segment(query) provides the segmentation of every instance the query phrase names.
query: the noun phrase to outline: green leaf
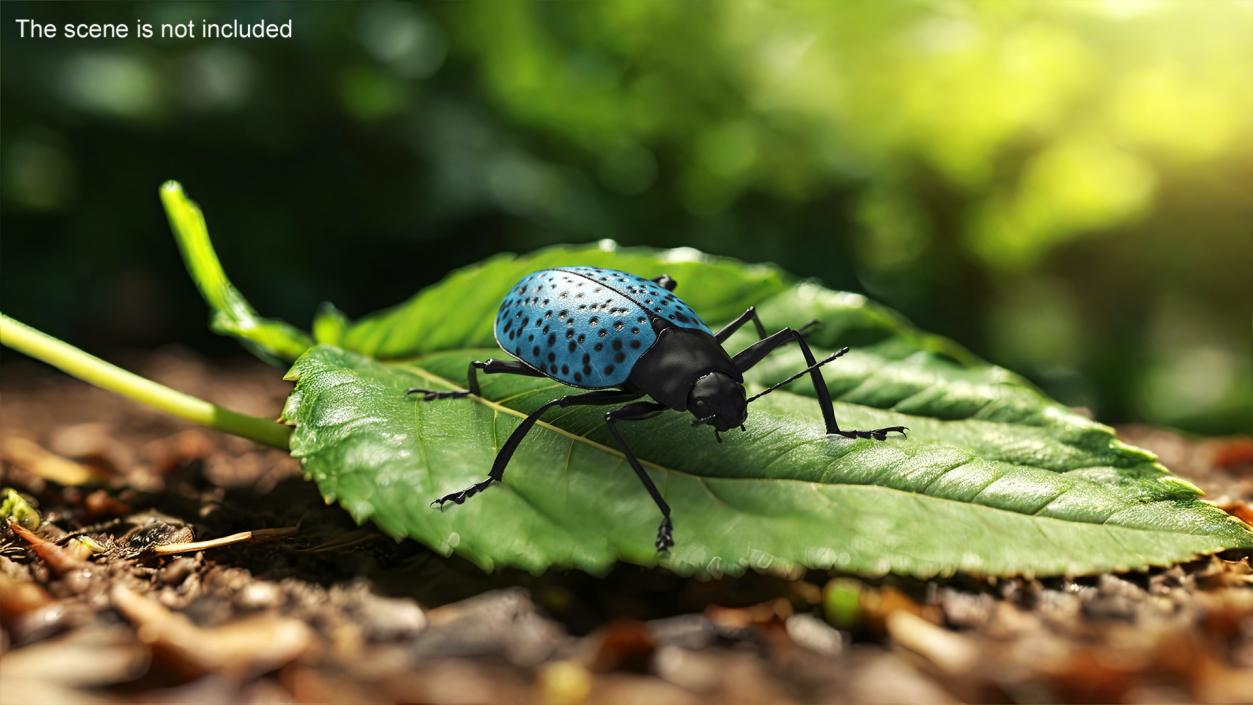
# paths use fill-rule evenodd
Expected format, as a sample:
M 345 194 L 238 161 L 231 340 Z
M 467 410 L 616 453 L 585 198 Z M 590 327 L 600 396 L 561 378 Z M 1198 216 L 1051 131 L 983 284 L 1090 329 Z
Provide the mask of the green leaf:
M 237 338 L 253 352 L 268 362 L 292 361 L 314 343 L 309 335 L 284 322 L 260 317 L 249 303 L 227 278 L 210 240 L 205 219 L 197 204 L 188 198 L 177 181 L 168 181 L 160 188 L 160 197 L 185 264 L 193 280 L 211 309 L 210 327 L 217 333 Z
M 227 280 L 212 249 L 200 210 L 171 181 L 161 193 L 189 270 L 214 312 L 214 330 L 235 336 L 266 356 L 298 359 L 287 377 L 297 382 L 282 415 L 294 428 L 289 447 L 326 498 L 397 537 L 412 537 L 444 553 L 456 552 L 483 567 L 514 566 L 534 571 L 567 566 L 601 573 L 619 559 L 649 566 L 660 561 L 651 546 L 659 513 L 605 432 L 601 409 L 574 408 L 554 411 L 531 432 L 510 464 L 505 480 L 463 505 L 437 511 L 428 502 L 484 478 L 502 441 L 532 409 L 571 390 L 546 379 L 485 375 L 482 397 L 422 403 L 404 395 L 409 386 L 460 388 L 470 361 L 500 355 L 490 332 L 498 303 L 517 279 L 539 268 L 576 264 L 610 267 L 650 276 L 666 272 L 680 282 L 679 294 L 712 324 L 725 322 L 753 304 L 770 328 L 822 321 L 810 338 L 820 354 L 848 344 L 854 350 L 823 370 L 845 429 L 907 424 L 911 435 L 882 442 L 826 437 L 812 389 L 801 380 L 753 405 L 746 433 L 730 433 L 721 445 L 679 413 L 624 425 L 624 433 L 674 510 L 676 547 L 660 563 L 682 574 L 715 575 L 753 569 L 784 573 L 827 567 L 867 574 L 893 572 L 924 577 L 962 572 L 996 575 L 1083 574 L 1167 564 L 1231 548 L 1253 549 L 1253 529 L 1199 498 L 1199 490 L 1160 467 L 1151 453 L 1119 443 L 1112 431 L 1048 399 L 1016 375 L 981 361 L 951 341 L 918 331 L 898 315 L 859 296 L 792 281 L 775 269 L 710 258 L 687 249 L 659 251 L 602 246 L 550 248 L 527 256 L 502 255 L 459 271 L 394 308 L 352 323 L 328 304 L 315 317 L 313 338 L 284 323 L 259 317 Z M 799 351 L 780 351 L 749 373 L 753 390 L 780 381 L 803 366 Z M 732 350 L 753 342 L 746 329 L 727 342 Z
M 917 331 L 897 315 L 856 296 L 807 283 L 789 285 L 776 272 L 695 258 L 681 269 L 663 253 L 556 248 L 528 257 L 499 257 L 451 276 L 400 307 L 349 327 L 340 342 L 358 352 L 320 345 L 299 359 L 289 375 L 297 382 L 283 415 L 295 428 L 290 448 L 326 496 L 396 537 L 413 537 L 445 553 L 454 551 L 486 568 L 511 565 L 535 571 L 563 565 L 601 573 L 618 560 L 650 565 L 658 561 L 651 545 L 659 514 L 605 431 L 600 408 L 555 410 L 526 438 L 503 481 L 461 506 L 433 510 L 430 500 L 483 479 L 497 449 L 521 418 L 546 401 L 571 390 L 548 380 L 484 375 L 483 397 L 420 403 L 403 395 L 408 386 L 462 388 L 468 361 L 502 355 L 491 343 L 489 324 L 495 304 L 520 276 L 543 266 L 587 262 L 649 275 L 667 270 L 681 283 L 678 292 L 716 323 L 756 303 L 769 328 L 821 320 L 811 339 L 822 352 L 847 343 L 856 348 L 825 370 L 842 426 L 853 429 L 907 424 L 910 438 L 876 442 L 825 437 L 813 390 L 801 380 L 753 405 L 746 433 L 729 433 L 722 444 L 675 412 L 622 428 L 674 511 L 676 548 L 660 562 L 679 573 L 699 575 L 830 567 L 861 573 L 1081 574 L 1167 564 L 1229 548 L 1253 548 L 1253 531 L 1200 497 L 1197 489 L 1167 472 L 1149 453 L 1118 442 L 1110 430 L 1048 399 L 1012 373 L 983 362 L 950 341 Z M 749 375 L 754 389 L 782 379 L 801 367 L 800 353 L 780 352 Z M 727 343 L 730 350 L 752 341 L 746 330 Z

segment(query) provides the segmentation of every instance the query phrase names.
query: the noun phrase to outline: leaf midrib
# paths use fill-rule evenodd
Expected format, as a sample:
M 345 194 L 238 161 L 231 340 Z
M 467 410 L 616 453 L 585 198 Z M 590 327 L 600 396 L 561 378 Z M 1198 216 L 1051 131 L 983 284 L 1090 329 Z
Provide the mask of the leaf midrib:
M 939 418 L 922 416 L 899 410 L 900 400 L 889 407 L 868 406 L 848 399 L 849 389 L 833 394 L 834 401 L 854 406 L 859 406 L 942 424 L 957 424 L 967 422 L 983 423 L 1013 428 L 1024 427 L 1047 431 L 1047 426 L 1040 424 L 1018 423 L 995 419 L 977 417 L 979 413 L 993 402 L 988 400 L 973 414 L 959 418 Z M 1167 476 L 1171 473 L 1154 457 L 1147 458 L 1129 455 L 1122 451 L 1110 448 L 1116 457 L 1100 464 L 1075 467 L 1058 468 L 1026 464 L 1012 460 L 998 460 L 1013 466 L 1047 470 L 1054 473 L 1063 474 L 1089 469 L 1112 467 L 1124 469 L 1143 464 L 1149 466 L 1158 476 Z M 459 351 L 445 349 L 402 358 L 375 359 L 384 364 L 417 368 L 427 358 L 443 356 Z M 1054 437 L 1055 441 L 1069 448 L 1085 454 L 1092 451 L 1071 439 Z M 466 352 L 482 350 L 488 353 L 498 352 L 498 349 L 480 346 L 469 346 L 460 350 Z M 456 389 L 462 388 L 454 382 L 444 379 L 444 384 Z M 1113 444 L 1118 441 L 1110 429 L 1110 439 Z M 891 361 L 898 358 L 884 358 Z
M 869 483 L 820 482 L 795 478 L 773 477 L 742 477 L 720 476 L 711 478 L 677 468 L 668 467 L 639 457 L 641 464 L 661 472 L 683 475 L 703 482 L 712 479 L 722 480 L 795 482 L 807 485 L 813 488 L 845 486 L 899 493 L 914 497 L 958 504 L 963 506 L 1006 513 L 1039 521 L 1059 522 L 1066 526 L 1083 525 L 1143 532 L 1155 535 L 1208 537 L 1204 534 L 1128 526 L 1103 522 L 1094 522 L 1058 518 L 1018 512 L 980 503 L 959 500 Z M 540 419 L 535 425 L 570 439 L 623 459 L 625 455 L 619 450 L 584 436 L 566 430 Z M 419 358 L 410 358 L 403 369 L 427 380 L 454 389 L 462 389 L 457 383 L 416 365 Z M 470 394 L 469 398 L 499 413 L 505 413 L 524 420 L 527 414 L 481 396 Z M 395 366 L 394 361 L 388 366 Z

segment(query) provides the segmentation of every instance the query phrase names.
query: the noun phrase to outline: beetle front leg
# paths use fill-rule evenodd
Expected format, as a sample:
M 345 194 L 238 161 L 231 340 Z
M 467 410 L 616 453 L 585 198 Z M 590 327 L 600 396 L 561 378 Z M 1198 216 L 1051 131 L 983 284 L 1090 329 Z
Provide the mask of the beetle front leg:
M 832 400 L 816 359 L 803 334 L 796 329 L 786 328 L 745 349 L 733 357 L 733 361 L 738 371 L 745 372 L 760 362 L 770 353 L 787 344 L 794 342 L 800 347 L 810 371 L 810 377 L 823 414 L 826 433 L 851 438 L 860 438 L 885 440 L 888 434 L 894 432 L 905 434 L 906 428 L 902 426 L 887 427 L 865 431 L 840 429 L 836 420 Z
M 665 274 L 663 274 L 651 279 L 651 281 L 657 284 L 668 291 L 674 291 L 677 286 L 677 281 Z

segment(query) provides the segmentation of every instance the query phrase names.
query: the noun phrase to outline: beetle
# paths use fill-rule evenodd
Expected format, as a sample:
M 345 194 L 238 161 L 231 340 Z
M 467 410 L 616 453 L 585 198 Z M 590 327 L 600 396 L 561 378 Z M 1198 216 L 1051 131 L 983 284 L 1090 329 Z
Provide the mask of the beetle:
M 885 440 L 890 433 L 906 434 L 906 427 L 894 426 L 865 431 L 840 429 L 820 367 L 847 353 L 847 346 L 819 362 L 805 338 L 814 321 L 799 329 L 787 327 L 769 336 L 753 306 L 715 333 L 674 292 L 677 282 L 665 274 L 649 280 L 623 271 L 587 266 L 539 269 L 520 280 L 502 300 L 493 329 L 498 345 L 515 359 L 472 361 L 468 367 L 466 390 L 438 391 L 415 387 L 406 391 L 428 401 L 481 395 L 477 373 L 546 377 L 587 392 L 562 396 L 540 406 L 517 426 L 498 452 L 487 478 L 465 489 L 436 499 L 431 505 L 461 504 L 503 478 L 504 470 L 521 442 L 545 412 L 555 407 L 616 405 L 603 416 L 608 430 L 662 514 L 654 546 L 663 553 L 673 546 L 671 510 L 624 438 L 617 423 L 650 418 L 668 410 L 692 413 L 694 426 L 709 425 L 720 443 L 722 433 L 737 427 L 743 430 L 749 403 L 806 374 L 811 378 L 828 434 L 849 438 Z M 751 398 L 746 395 L 743 374 L 772 352 L 788 344 L 796 344 L 805 356 L 806 368 Z M 760 340 L 732 356 L 721 346 L 731 335 L 751 321 Z

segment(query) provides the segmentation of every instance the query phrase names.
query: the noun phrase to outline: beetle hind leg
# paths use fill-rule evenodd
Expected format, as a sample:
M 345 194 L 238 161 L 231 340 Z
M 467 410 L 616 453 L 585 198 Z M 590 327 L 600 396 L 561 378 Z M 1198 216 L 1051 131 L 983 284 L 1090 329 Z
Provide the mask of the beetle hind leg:
M 539 372 L 519 361 L 501 361 L 493 359 L 489 359 L 485 361 L 474 361 L 469 364 L 467 371 L 467 390 L 431 390 L 417 387 L 409 388 L 405 393 L 409 395 L 422 394 L 422 401 L 433 401 L 437 400 L 462 398 L 472 394 L 479 397 L 481 391 L 477 374 L 481 370 L 486 374 L 511 374 L 525 376 L 544 376 Z
M 462 504 L 475 495 L 485 490 L 495 483 L 502 482 L 506 467 L 524 438 L 533 428 L 544 413 L 553 408 L 614 404 L 630 401 L 639 397 L 638 393 L 613 390 L 603 390 L 574 395 L 568 395 L 547 402 L 523 419 L 506 440 L 497 453 L 487 478 L 470 486 L 463 490 L 445 495 L 433 501 L 432 505 L 443 509 L 447 503 Z

